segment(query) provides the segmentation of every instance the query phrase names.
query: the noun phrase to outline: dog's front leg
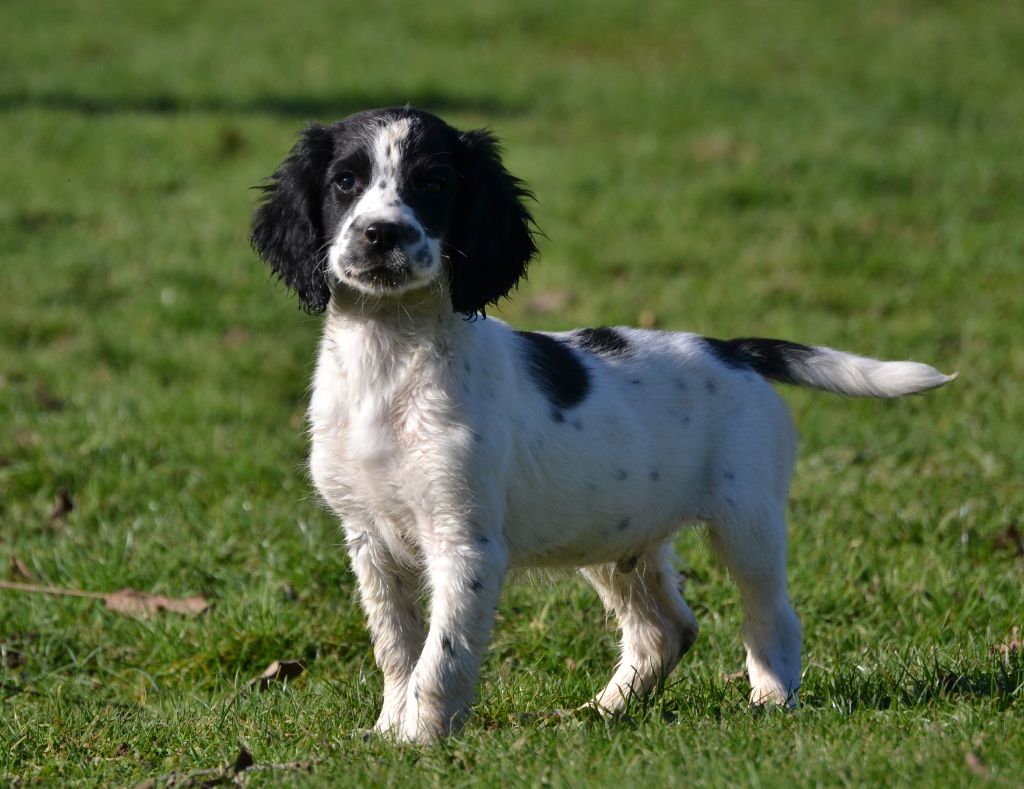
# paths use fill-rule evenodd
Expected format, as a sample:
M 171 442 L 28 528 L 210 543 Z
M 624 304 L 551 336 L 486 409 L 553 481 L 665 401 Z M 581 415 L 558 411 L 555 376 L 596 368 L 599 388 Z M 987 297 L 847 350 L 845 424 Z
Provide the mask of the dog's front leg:
M 384 681 L 383 705 L 375 727 L 378 732 L 395 734 L 400 731 L 404 714 L 409 680 L 423 646 L 424 630 L 418 594 L 418 578 L 400 564 L 382 542 L 370 533 L 346 526 L 347 544 L 353 570 L 358 580 L 362 604 L 366 613 L 376 662 L 382 672 Z
M 486 536 L 477 533 L 466 537 L 431 541 L 424 547 L 431 597 L 429 630 L 422 652 L 409 683 L 401 735 L 402 740 L 429 743 L 460 727 L 466 717 L 473 698 L 481 662 L 488 646 L 496 608 L 507 565 L 507 552 L 497 533 Z

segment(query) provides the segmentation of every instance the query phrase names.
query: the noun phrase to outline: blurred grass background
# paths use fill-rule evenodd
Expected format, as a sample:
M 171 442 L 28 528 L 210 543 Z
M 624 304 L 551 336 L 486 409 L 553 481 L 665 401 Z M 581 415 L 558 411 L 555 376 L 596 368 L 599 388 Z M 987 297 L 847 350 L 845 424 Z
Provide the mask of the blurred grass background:
M 90 602 L 0 592 L 0 782 L 110 785 L 231 762 L 242 740 L 260 762 L 324 756 L 313 774 L 254 774 L 250 784 L 644 784 L 1016 783 L 1024 769 L 1021 652 L 1004 646 L 1024 617 L 1022 374 L 1024 370 L 1024 5 L 1009 2 L 693 3 L 447 1 L 416 6 L 400 3 L 8 2 L 0 12 L 0 574 L 17 560 L 40 583 L 107 591 L 129 586 L 170 595 L 206 594 L 216 606 L 200 619 L 125 620 Z M 916 358 L 962 374 L 953 386 L 923 398 L 879 404 L 786 390 L 802 433 L 803 451 L 792 495 L 792 595 L 806 627 L 804 705 L 797 715 L 757 715 L 744 704 L 738 598 L 696 533 L 678 542 L 703 635 L 661 696 L 616 726 L 539 722 L 519 716 L 582 702 L 604 682 L 614 660 L 615 637 L 591 592 L 575 582 L 513 584 L 504 600 L 474 719 L 463 736 L 430 752 L 353 739 L 346 732 L 373 724 L 380 688 L 336 525 L 315 501 L 305 472 L 302 421 L 319 321 L 300 313 L 247 248 L 247 225 L 257 186 L 284 156 L 303 123 L 409 101 L 463 128 L 489 126 L 505 141 L 507 165 L 535 190 L 543 256 L 500 316 L 528 329 L 637 322 L 724 336 L 771 335 L 889 358 Z M 302 656 L 310 670 L 286 689 L 247 695 L 237 690 L 273 659 Z M 70 514 L 49 517 L 62 486 L 75 502 Z

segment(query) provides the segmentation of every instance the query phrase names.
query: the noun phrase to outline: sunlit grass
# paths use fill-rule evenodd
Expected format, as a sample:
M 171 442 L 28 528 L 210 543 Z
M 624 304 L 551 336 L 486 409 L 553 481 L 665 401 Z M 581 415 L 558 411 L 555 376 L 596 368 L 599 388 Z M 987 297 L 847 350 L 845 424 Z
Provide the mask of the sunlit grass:
M 1010 3 L 871 3 L 825 9 L 818 5 L 491 2 L 302 5 L 6 3 L 0 21 L 0 573 L 17 558 L 39 584 L 106 591 L 129 587 L 175 596 L 203 594 L 215 605 L 200 618 L 124 619 L 89 601 L 0 592 L 0 783 L 114 785 L 233 763 L 242 744 L 263 764 L 317 758 L 313 772 L 252 773 L 249 785 L 354 785 L 965 784 L 981 777 L 1012 786 L 1024 769 L 1022 652 L 1005 647 L 1024 610 L 1020 523 L 1024 508 L 1024 362 L 1023 81 L 1024 7 Z M 791 592 L 806 629 L 802 708 L 794 714 L 752 711 L 745 701 L 737 594 L 696 531 L 678 543 L 702 637 L 660 694 L 614 725 L 545 716 L 583 702 L 608 678 L 616 638 L 594 594 L 571 579 L 516 583 L 505 595 L 473 718 L 463 735 L 429 751 L 364 740 L 381 692 L 337 526 L 315 501 L 304 468 L 303 414 L 319 321 L 299 312 L 250 251 L 245 237 L 256 184 L 272 171 L 306 121 L 409 100 L 463 127 L 487 125 L 505 140 L 507 165 L 535 190 L 543 256 L 500 316 L 528 329 L 640 322 L 720 336 L 774 335 L 890 358 L 916 358 L 962 374 L 954 385 L 925 397 L 881 404 L 787 391 L 804 444 L 791 502 Z M 302 658 L 309 670 L 283 688 L 244 690 L 272 659 Z M 74 510 L 49 518 L 59 488 L 69 489 Z

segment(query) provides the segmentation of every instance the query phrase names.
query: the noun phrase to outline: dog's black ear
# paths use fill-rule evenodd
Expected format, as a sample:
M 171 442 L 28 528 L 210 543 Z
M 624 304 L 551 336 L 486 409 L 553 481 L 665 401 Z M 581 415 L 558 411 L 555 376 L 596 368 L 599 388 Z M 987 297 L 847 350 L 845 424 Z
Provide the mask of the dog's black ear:
M 253 216 L 250 235 L 251 245 L 286 286 L 296 292 L 304 309 L 310 312 L 323 312 L 330 298 L 330 290 L 326 274 L 326 253 L 321 202 L 325 172 L 333 153 L 333 136 L 329 128 L 314 123 L 304 130 L 289 155 L 263 187 L 264 195 Z
M 470 316 L 483 312 L 486 306 L 506 296 L 525 274 L 527 266 L 537 251 L 532 232 L 532 217 L 524 202 L 534 197 L 520 180 L 511 175 L 502 164 L 498 142 L 488 131 L 478 130 L 460 134 L 453 159 L 459 182 L 456 208 L 445 251 L 450 261 L 452 302 L 454 310 Z

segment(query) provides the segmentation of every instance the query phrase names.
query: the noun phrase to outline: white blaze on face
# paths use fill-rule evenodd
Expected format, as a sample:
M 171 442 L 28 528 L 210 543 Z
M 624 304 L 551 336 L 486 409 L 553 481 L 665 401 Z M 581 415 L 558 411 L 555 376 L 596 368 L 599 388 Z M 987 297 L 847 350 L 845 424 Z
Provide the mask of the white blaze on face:
M 414 211 L 401 199 L 399 190 L 403 158 L 413 126 L 412 118 L 384 121 L 371 131 L 372 136 L 368 144 L 371 163 L 370 180 L 363 194 L 350 209 L 328 252 L 328 264 L 332 273 L 341 281 L 361 289 L 365 286 L 345 272 L 354 246 L 352 242 L 372 222 L 394 222 L 406 225 L 418 231 L 416 242 L 404 248 L 410 262 L 411 278 L 403 290 L 425 284 L 435 278 L 440 269 L 441 253 L 439 240 L 428 236 Z

